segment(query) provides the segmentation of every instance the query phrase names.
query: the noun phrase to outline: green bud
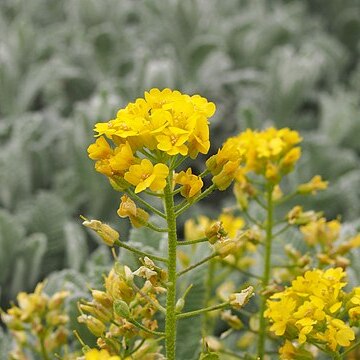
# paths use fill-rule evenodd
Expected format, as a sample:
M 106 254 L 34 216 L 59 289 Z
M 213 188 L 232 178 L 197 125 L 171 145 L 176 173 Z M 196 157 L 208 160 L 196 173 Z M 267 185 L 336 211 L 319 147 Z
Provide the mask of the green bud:
M 177 302 L 176 301 L 175 311 L 178 313 L 180 313 L 184 307 L 185 303 L 185 300 L 183 298 L 179 298 Z
M 114 310 L 116 314 L 126 319 L 129 319 L 130 317 L 130 311 L 128 305 L 125 301 L 121 300 L 116 300 L 114 303 Z

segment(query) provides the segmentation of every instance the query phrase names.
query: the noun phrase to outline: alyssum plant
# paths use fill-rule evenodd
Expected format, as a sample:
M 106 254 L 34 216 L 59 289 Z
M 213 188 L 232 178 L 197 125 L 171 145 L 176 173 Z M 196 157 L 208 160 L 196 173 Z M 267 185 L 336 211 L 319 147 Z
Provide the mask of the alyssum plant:
M 338 220 L 328 221 L 320 213 L 303 210 L 300 205 L 286 210 L 286 203 L 297 196 L 315 193 L 326 188 L 328 184 L 317 176 L 288 194 L 282 193 L 282 181 L 293 169 L 301 154 L 299 133 L 288 129 L 256 131 L 248 130 L 226 141 L 222 148 L 207 160 L 205 170 L 197 176 L 190 167 L 180 171 L 185 161 L 207 153 L 210 147 L 208 120 L 215 112 L 215 105 L 198 95 L 190 96 L 177 91 L 152 89 L 139 99 L 118 111 L 115 119 L 95 125 L 97 139 L 88 149 L 89 157 L 96 161 L 95 170 L 107 176 L 114 189 L 123 193 L 118 211 L 120 217 L 129 218 L 134 228 L 144 227 L 164 235 L 167 247 L 166 256 L 154 253 L 125 242 L 116 230 L 98 220 L 85 220 L 83 224 L 97 233 L 108 246 L 124 248 L 139 257 L 140 267 L 132 270 L 126 263 L 117 261 L 105 279 L 105 290 L 91 289 L 92 300 L 79 302 L 79 318 L 97 338 L 97 348 L 91 348 L 82 341 L 85 360 L 108 359 L 176 359 L 177 323 L 192 317 L 203 316 L 202 341 L 204 345 L 200 359 L 238 358 L 249 359 L 264 359 L 279 358 L 283 359 L 344 358 L 356 349 L 355 330 L 360 320 L 360 287 L 345 292 L 346 278 L 345 268 L 350 264 L 347 255 L 360 244 L 360 235 L 340 241 L 340 224 Z M 11 359 L 26 359 L 23 349 L 30 348 L 45 360 L 50 358 L 48 343 L 54 328 L 67 322 L 66 316 L 51 316 L 53 305 L 37 307 L 43 288 L 38 288 L 34 296 L 18 295 L 19 306 L 14 306 L 1 316 L 15 336 L 18 346 Z M 218 220 L 190 219 L 185 223 L 185 239 L 177 239 L 177 218 L 192 206 L 215 190 L 223 191 L 233 184 L 237 205 L 223 211 Z M 187 297 L 192 291 L 192 284 L 180 292 L 182 280 L 200 266 L 208 266 L 208 273 L 205 305 L 197 310 L 184 311 Z M 289 241 L 280 257 L 282 263 L 274 263 L 274 245 L 283 237 L 289 236 L 289 230 L 297 231 L 303 238 L 303 247 L 295 248 Z M 205 247 L 207 242 L 212 252 L 196 262 L 182 249 Z M 227 324 L 227 329 L 218 340 L 213 336 L 215 323 L 213 314 Z M 238 345 L 244 350 L 240 353 L 223 340 L 238 333 L 241 337 Z M 204 176 L 211 176 L 211 185 L 204 189 Z M 56 351 L 65 359 L 77 358 L 66 352 Z M 246 310 L 242 309 L 256 292 L 256 296 Z M 63 337 L 54 343 L 57 347 L 67 341 Z M 262 270 L 254 273 L 253 262 Z M 68 293 L 62 292 L 56 297 L 64 298 Z M 240 317 L 247 318 L 245 326 Z
M 120 240 L 119 234 L 107 225 L 96 220 L 84 221 L 84 225 L 96 230 L 108 245 L 123 247 L 141 256 L 142 266 L 133 273 L 127 266 L 118 265 L 106 280 L 106 292 L 101 295 L 115 310 L 107 315 L 106 321 L 110 326 L 109 331 L 105 332 L 106 326 L 94 326 L 99 337 L 98 345 L 113 354 L 119 354 L 123 357 L 141 351 L 142 347 L 149 346 L 146 341 L 140 346 L 136 340 L 136 334 L 141 338 L 165 338 L 166 359 L 175 359 L 176 325 L 178 321 L 210 311 L 231 306 L 242 307 L 253 293 L 251 287 L 230 295 L 228 300 L 216 305 L 190 312 L 182 312 L 187 293 L 191 288 L 187 289 L 184 294 L 177 295 L 177 285 L 183 275 L 217 256 L 219 251 L 214 250 L 213 254 L 177 273 L 177 247 L 209 241 L 208 237 L 187 241 L 179 241 L 177 235 L 177 217 L 217 188 L 217 180 L 204 191 L 202 178 L 208 174 L 208 169 L 199 175 L 193 174 L 191 168 L 177 172 L 180 165 L 188 158 L 195 159 L 199 153 L 206 154 L 210 148 L 208 118 L 215 113 L 215 105 L 198 95 L 188 96 L 177 91 L 153 89 L 145 94 L 145 98 L 137 100 L 118 112 L 116 118 L 105 123 L 98 123 L 95 128 L 98 138 L 95 143 L 88 148 L 89 157 L 96 161 L 95 166 L 96 170 L 108 176 L 114 188 L 124 193 L 118 212 L 120 217 L 129 217 L 133 226 L 137 227 L 144 226 L 158 232 L 167 233 L 167 258 L 161 257 L 132 248 Z M 81 320 L 91 326 L 94 321 L 102 322 L 95 315 L 96 308 L 110 308 L 94 298 L 94 302 L 80 307 L 90 315 L 82 315 Z M 139 195 L 142 193 L 161 199 L 163 204 L 163 209 L 156 208 Z M 165 329 L 159 331 L 157 320 L 153 317 L 158 311 L 165 315 Z M 164 227 L 159 227 L 150 221 L 150 214 L 164 219 Z M 144 278 L 145 282 L 141 288 L 134 283 L 133 276 Z M 217 176 L 219 180 L 225 176 L 229 185 L 233 179 L 222 173 Z M 159 296 L 164 293 L 166 298 L 165 304 L 161 305 Z M 177 201 L 176 196 L 182 197 L 183 201 Z M 119 334 L 123 338 L 119 342 Z

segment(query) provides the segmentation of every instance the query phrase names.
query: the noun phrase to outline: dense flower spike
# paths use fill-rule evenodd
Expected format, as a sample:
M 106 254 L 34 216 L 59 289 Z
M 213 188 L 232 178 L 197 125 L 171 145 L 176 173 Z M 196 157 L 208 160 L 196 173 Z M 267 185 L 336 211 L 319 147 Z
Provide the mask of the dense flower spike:
M 277 336 L 283 336 L 289 340 L 297 339 L 298 344 L 303 344 L 307 342 L 315 344 L 325 345 L 330 352 L 336 352 L 341 347 L 348 347 L 355 338 L 355 333 L 345 321 L 346 295 L 343 289 L 346 284 L 344 280 L 346 273 L 340 268 L 331 268 L 324 271 L 318 269 L 311 271 L 307 271 L 303 276 L 299 276 L 293 281 L 291 286 L 283 291 L 275 294 L 267 301 L 267 309 L 264 315 L 269 318 L 272 324 L 270 330 L 274 332 Z M 290 343 L 286 343 L 281 350 L 282 356 L 287 351 L 293 351 L 292 347 Z M 356 301 L 352 304 L 356 305 Z
M 66 326 L 69 321 L 69 317 L 64 310 L 64 304 L 65 300 L 69 295 L 69 291 L 61 291 L 54 294 L 50 297 L 44 292 L 44 283 L 39 283 L 36 287 L 34 293 L 30 293 L 20 292 L 17 297 L 18 306 L 14 305 L 5 312 L 1 314 L 2 321 L 8 326 L 16 341 L 16 347 L 9 355 L 9 359 L 27 359 L 26 352 L 26 348 L 30 347 L 36 351 L 41 358 L 46 358 L 51 354 L 60 353 L 62 346 L 67 343 L 68 337 L 68 330 Z
M 145 258 L 143 261 L 145 265 L 133 273 L 129 267 L 116 264 L 105 279 L 105 291 L 92 290 L 92 301 L 83 301 L 78 305 L 83 314 L 77 318 L 79 322 L 84 323 L 97 338 L 97 344 L 101 351 L 93 349 L 85 353 L 85 359 L 104 359 L 113 360 L 120 359 L 119 354 L 125 355 L 129 352 L 136 351 L 137 356 L 131 357 L 135 359 L 150 358 L 155 354 L 162 358 L 157 344 L 152 342 L 153 333 L 158 327 L 157 321 L 154 317 L 160 306 L 156 295 L 166 290 L 151 283 L 156 283 L 158 275 L 159 281 L 167 278 L 161 273 L 162 269 L 155 266 L 150 259 Z M 138 289 L 134 282 L 134 276 L 144 277 L 142 268 L 152 267 L 151 279 L 144 282 L 142 287 Z M 139 339 L 131 342 L 132 348 L 123 347 L 116 339 L 122 340 L 121 344 L 125 344 L 126 339 Z
M 207 162 L 207 169 L 214 175 L 213 182 L 217 185 L 220 190 L 225 190 L 230 184 L 232 180 L 244 181 L 244 176 L 250 172 L 254 172 L 259 175 L 263 175 L 271 183 L 276 184 L 280 181 L 282 176 L 290 172 L 301 155 L 301 148 L 296 146 L 302 140 L 298 133 L 287 128 L 278 130 L 274 128 L 269 128 L 263 131 L 254 131 L 249 129 L 235 137 L 228 139 L 218 153 L 210 158 Z
M 172 157 L 179 156 L 195 158 L 200 153 L 206 154 L 210 148 L 208 120 L 215 112 L 215 105 L 199 95 L 191 96 L 167 89 L 162 90 L 153 89 L 145 93 L 144 98 L 140 98 L 117 112 L 116 118 L 104 123 L 99 123 L 95 125 L 98 138 L 88 149 L 89 157 L 96 162 L 95 166 L 96 170 L 113 179 L 120 181 L 124 179 L 135 187 L 136 194 L 148 188 L 153 191 L 163 190 L 165 183 L 164 179 L 168 173 Z M 192 193 L 201 186 L 199 181 L 192 186 Z M 106 138 L 112 142 L 111 146 Z M 157 163 L 152 164 L 149 159 Z M 143 159 L 144 155 L 148 159 Z

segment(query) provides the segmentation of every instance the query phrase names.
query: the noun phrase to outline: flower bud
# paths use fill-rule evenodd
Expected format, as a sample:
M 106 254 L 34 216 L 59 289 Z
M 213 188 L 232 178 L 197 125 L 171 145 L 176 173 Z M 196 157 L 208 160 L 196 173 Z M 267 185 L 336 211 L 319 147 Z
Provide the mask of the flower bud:
M 110 227 L 109 225 L 105 224 L 104 225 L 101 221 L 95 220 L 93 220 L 89 221 L 87 220 L 83 222 L 83 225 L 93 230 L 101 237 L 105 244 L 112 247 L 117 240 L 119 240 L 120 236 L 118 232 Z
M 91 333 L 97 337 L 98 337 L 102 336 L 106 329 L 106 326 L 101 321 L 97 319 L 92 316 L 86 315 L 82 315 L 78 317 L 79 324 L 80 323 L 85 323 Z
M 228 311 L 223 311 L 221 314 L 221 319 L 227 323 L 232 329 L 236 330 L 240 330 L 244 326 L 242 322 L 237 316 L 233 315 L 232 315 L 230 310 L 226 310 Z
M 103 291 L 96 290 L 92 290 L 92 296 L 94 300 L 106 308 L 111 307 L 112 307 L 112 301 L 108 294 L 107 294 Z
M 116 314 L 123 318 L 128 319 L 130 318 L 130 310 L 128 305 L 125 301 L 121 300 L 116 300 L 114 303 L 114 310 Z
M 220 255 L 220 257 L 224 258 L 229 255 L 237 251 L 238 247 L 237 244 L 239 243 L 235 240 L 231 239 L 227 238 L 228 239 L 221 240 L 215 243 L 214 246 L 215 251 Z
M 214 244 L 219 240 L 224 239 L 227 234 L 223 227 L 223 225 L 221 221 L 217 221 L 213 223 L 205 230 L 205 234 L 208 239 L 209 243 Z
M 317 175 L 316 175 L 307 183 L 302 184 L 298 186 L 297 191 L 300 194 L 315 194 L 320 190 L 325 190 L 328 186 L 328 181 L 326 181 L 322 180 L 321 176 Z
M 70 293 L 68 292 L 70 291 L 61 291 L 56 293 L 50 298 L 50 299 L 48 303 L 48 308 L 51 310 L 60 307 L 63 303 L 66 297 L 68 297 Z
M 136 205 L 134 201 L 127 196 L 125 195 L 121 197 L 121 201 L 120 206 L 117 212 L 118 215 L 123 218 L 129 217 L 130 220 L 133 226 L 137 228 L 143 226 L 148 223 L 149 215 L 147 212 L 140 208 L 136 207 Z
M 176 303 L 175 310 L 178 313 L 180 313 L 184 307 L 185 303 L 185 300 L 183 298 L 179 298 Z
M 223 167 L 220 173 L 214 176 L 212 180 L 213 182 L 217 187 L 220 191 L 226 190 L 231 184 L 235 178 L 238 170 L 239 168 L 239 161 L 228 161 Z
M 250 286 L 245 289 L 244 289 L 239 293 L 234 293 L 229 296 L 229 301 L 230 305 L 236 309 L 240 309 L 244 307 L 248 302 L 251 297 L 255 295 L 254 292 L 254 287 Z

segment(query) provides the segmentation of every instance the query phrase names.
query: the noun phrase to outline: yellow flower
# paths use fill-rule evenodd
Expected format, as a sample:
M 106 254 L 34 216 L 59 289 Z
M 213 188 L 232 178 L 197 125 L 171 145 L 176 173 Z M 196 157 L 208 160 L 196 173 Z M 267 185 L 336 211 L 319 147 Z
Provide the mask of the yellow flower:
M 177 99 L 181 99 L 182 95 L 178 90 L 172 91 L 170 88 L 166 88 L 162 90 L 156 89 L 158 88 L 154 88 L 149 91 L 150 92 L 145 92 L 145 99 L 151 108 L 155 109 L 163 107 L 164 104 L 170 103 L 176 101 Z
M 93 160 L 98 160 L 105 159 L 112 155 L 113 151 L 110 146 L 106 140 L 103 136 L 102 136 L 97 139 L 95 143 L 90 145 L 87 150 L 90 158 Z
M 298 276 L 292 283 L 290 287 L 279 293 L 274 294 L 267 303 L 267 309 L 264 315 L 269 318 L 272 325 L 270 330 L 275 332 L 276 335 L 283 335 L 290 340 L 293 340 L 297 335 L 299 344 L 307 342 L 323 344 L 332 351 L 337 351 L 339 346 L 347 347 L 355 337 L 353 330 L 342 319 L 336 318 L 339 316 L 344 316 L 344 312 L 340 310 L 345 307 L 349 308 L 351 299 L 347 304 L 343 302 L 348 298 L 345 293 L 341 290 L 347 283 L 341 281 L 346 275 L 342 268 L 330 268 L 324 271 L 317 269 L 311 271 L 307 271 L 303 276 Z M 291 309 L 292 315 L 288 315 Z M 291 306 L 285 304 L 289 302 Z
M 353 330 L 341 320 L 337 319 L 331 319 L 329 323 L 328 327 L 324 335 L 324 339 L 327 343 L 328 347 L 333 351 L 335 351 L 338 345 L 346 347 L 350 345 L 351 341 L 355 339 L 355 334 Z
M 195 110 L 207 117 L 209 117 L 213 116 L 216 110 L 216 107 L 214 103 L 210 102 L 209 102 L 204 98 L 199 95 L 195 95 L 191 96 L 191 101 L 193 104 L 195 108 Z
M 133 152 L 128 142 L 127 142 L 123 144 L 122 144 L 115 149 L 114 154 L 109 160 L 109 163 L 112 169 L 115 174 L 123 174 L 124 171 L 128 170 L 130 166 L 134 164 L 138 159 L 134 158 Z
M 236 177 L 239 170 L 239 161 L 228 161 L 223 167 L 221 171 L 218 174 L 214 176 L 212 180 L 215 185 L 216 185 L 218 189 L 222 191 L 227 189 L 231 184 Z
M 109 138 L 111 138 L 114 133 L 115 135 L 116 130 L 113 126 L 113 124 L 114 120 L 110 120 L 109 122 L 101 123 L 97 123 L 95 126 L 94 131 L 98 133 L 97 136 L 105 135 Z
M 143 159 L 140 164 L 132 165 L 130 166 L 129 171 L 125 173 L 124 177 L 126 181 L 135 186 L 135 193 L 138 193 L 148 188 L 153 191 L 158 191 L 164 189 L 166 185 L 166 178 L 169 174 L 169 170 L 166 165 L 161 163 L 154 165 L 147 159 Z
M 90 351 L 86 352 L 85 356 L 85 360 L 120 360 L 120 357 L 118 356 L 112 356 L 105 350 L 100 350 L 100 351 L 96 349 L 91 349 Z
M 187 198 L 191 198 L 198 194 L 203 186 L 203 182 L 201 178 L 198 176 L 192 174 L 192 172 L 191 168 L 187 168 L 186 172 L 182 171 L 178 174 L 176 175 L 175 179 L 175 183 L 182 185 L 181 191 L 181 195 Z
M 189 132 L 180 128 L 174 127 L 170 127 L 164 130 L 162 135 L 156 135 L 156 139 L 158 142 L 157 149 L 164 151 L 169 155 L 173 156 L 174 155 L 180 154 L 184 156 L 188 154 L 188 149 L 185 143 L 189 138 Z
M 193 130 L 190 134 L 188 144 L 189 155 L 193 160 L 197 156 L 199 152 L 203 154 L 207 154 L 209 150 L 210 146 L 209 135 L 209 130 L 207 118 L 203 116 L 198 116 L 196 120 L 195 126 Z
M 281 161 L 281 169 L 286 172 L 290 172 L 290 171 L 295 163 L 300 159 L 301 155 L 301 148 L 299 147 L 294 147 L 296 148 L 292 148 L 284 157 Z
M 267 301 L 267 309 L 264 313 L 264 316 L 271 319 L 272 323 L 273 323 L 269 330 L 273 331 L 277 336 L 283 336 L 289 323 L 292 324 L 295 322 L 293 315 L 293 313 L 296 307 L 296 302 L 295 300 L 280 293 L 276 297 L 280 301 L 272 301 L 273 297 L 269 298 L 271 299 Z

